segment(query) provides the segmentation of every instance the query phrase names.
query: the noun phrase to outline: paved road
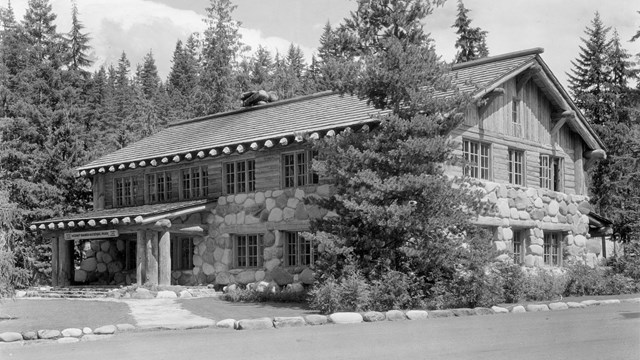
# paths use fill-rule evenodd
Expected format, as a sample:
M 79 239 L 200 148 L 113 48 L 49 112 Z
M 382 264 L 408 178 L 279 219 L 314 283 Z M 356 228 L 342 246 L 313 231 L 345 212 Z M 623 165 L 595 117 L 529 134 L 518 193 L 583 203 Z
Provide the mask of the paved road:
M 0 359 L 110 359 L 302 359 L 536 359 L 640 359 L 640 305 L 628 303 L 554 312 L 515 314 L 460 318 L 431 319 L 420 321 L 369 323 L 350 325 L 330 325 L 279 330 L 241 331 L 211 329 L 125 333 L 106 340 L 71 344 L 36 344 L 24 346 L 11 345 L 0 347 Z

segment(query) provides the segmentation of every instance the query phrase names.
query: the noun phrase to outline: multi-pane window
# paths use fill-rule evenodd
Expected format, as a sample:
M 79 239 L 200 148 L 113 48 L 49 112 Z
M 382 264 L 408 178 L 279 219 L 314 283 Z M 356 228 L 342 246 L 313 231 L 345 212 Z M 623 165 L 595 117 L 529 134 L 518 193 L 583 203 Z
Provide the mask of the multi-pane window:
M 540 187 L 556 191 L 562 191 L 561 183 L 562 175 L 562 163 L 561 158 L 551 156 L 547 155 L 540 155 Z
M 131 176 L 126 177 L 122 177 L 114 179 L 114 201 L 116 207 L 122 207 L 131 206 L 135 205 L 135 199 L 137 192 L 137 182 L 135 178 Z
M 523 242 L 524 236 L 523 231 L 514 231 L 513 236 L 512 243 L 512 247 L 513 259 L 516 264 L 519 264 L 523 262 L 524 254 L 524 240 Z
M 171 266 L 172 270 L 189 270 L 193 269 L 193 255 L 194 251 L 193 238 L 191 237 L 180 237 L 171 240 Z
M 466 176 L 480 179 L 489 180 L 490 174 L 490 145 L 469 140 L 463 140 L 463 156 L 466 162 L 464 170 Z
M 248 235 L 235 235 L 235 263 L 236 267 L 257 267 L 262 266 L 262 262 L 263 258 L 262 253 L 262 236 L 257 234 L 252 234 Z
M 229 194 L 250 192 L 255 190 L 255 160 L 242 160 L 240 161 L 225 163 L 225 175 L 226 193 Z
M 172 200 L 172 181 L 170 172 L 160 172 L 151 174 L 147 175 L 148 195 L 148 200 L 150 203 L 165 202 Z
M 562 261 L 561 250 L 561 233 L 547 233 L 544 235 L 543 250 L 543 260 L 545 265 L 556 266 L 560 266 Z
M 191 199 L 195 198 L 206 197 L 208 193 L 208 170 L 206 166 L 195 167 L 182 170 L 182 199 Z
M 285 188 L 292 187 L 302 186 L 310 184 L 317 184 L 319 179 L 317 174 L 311 170 L 313 156 L 313 152 L 305 150 L 292 153 L 284 154 L 282 159 L 283 173 L 283 184 Z
M 306 239 L 296 232 L 284 232 L 285 240 L 285 266 L 308 266 L 314 264 L 314 250 L 312 242 Z
M 511 104 L 511 113 L 512 135 L 518 137 L 522 136 L 522 123 L 521 119 L 519 115 L 520 101 L 518 98 L 513 98 Z
M 516 185 L 524 185 L 524 152 L 519 150 L 509 149 L 508 155 L 509 157 L 508 167 L 509 183 Z

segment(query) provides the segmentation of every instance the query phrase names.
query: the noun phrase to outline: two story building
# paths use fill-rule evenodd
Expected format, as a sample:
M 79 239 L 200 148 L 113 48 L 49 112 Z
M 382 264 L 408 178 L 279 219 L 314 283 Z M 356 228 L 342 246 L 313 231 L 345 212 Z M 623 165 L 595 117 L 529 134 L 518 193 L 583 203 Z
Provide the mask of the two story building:
M 309 229 L 310 219 L 336 215 L 303 201 L 306 196 L 331 196 L 332 184 L 311 171 L 312 153 L 308 140 L 334 135 L 348 128 L 355 132 L 374 124 L 377 111 L 355 97 L 326 92 L 313 95 L 177 122 L 160 132 L 79 168 L 79 175 L 90 177 L 93 186 L 94 210 L 35 223 L 31 229 L 50 239 L 53 251 L 53 285 L 86 284 L 246 284 L 265 279 L 283 285 L 296 282 L 313 284 L 314 245 L 299 235 Z M 604 146 L 540 56 L 542 49 L 532 49 L 454 65 L 451 73 L 460 89 L 474 95 L 463 124 L 450 134 L 460 146 L 457 153 L 469 162 L 463 167 L 446 168 L 451 177 L 466 175 L 483 181 L 485 194 L 483 214 L 474 221 L 494 230 L 496 248 L 523 266 L 560 266 L 569 257 L 594 264 L 600 252 L 598 240 L 590 239 L 586 171 L 596 160 L 605 157 Z M 83 256 L 74 266 L 73 253 L 77 249 Z

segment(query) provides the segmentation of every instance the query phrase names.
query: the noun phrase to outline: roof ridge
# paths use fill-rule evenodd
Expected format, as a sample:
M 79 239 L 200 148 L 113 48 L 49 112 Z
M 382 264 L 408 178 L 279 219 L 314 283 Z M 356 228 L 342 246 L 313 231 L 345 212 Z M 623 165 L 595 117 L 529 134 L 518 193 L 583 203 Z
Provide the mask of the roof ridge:
M 228 116 L 229 115 L 246 112 L 289 104 L 311 99 L 322 97 L 338 93 L 332 90 L 328 90 L 307 95 L 300 96 L 279 101 L 272 102 L 267 104 L 241 108 L 224 112 L 217 113 L 194 118 L 183 120 L 169 124 L 167 128 L 210 119 Z
M 452 65 L 452 70 L 459 70 L 465 68 L 508 59 L 513 58 L 519 57 L 527 55 L 535 55 L 543 53 L 544 49 L 540 47 L 528 49 L 507 53 L 493 56 L 465 62 Z

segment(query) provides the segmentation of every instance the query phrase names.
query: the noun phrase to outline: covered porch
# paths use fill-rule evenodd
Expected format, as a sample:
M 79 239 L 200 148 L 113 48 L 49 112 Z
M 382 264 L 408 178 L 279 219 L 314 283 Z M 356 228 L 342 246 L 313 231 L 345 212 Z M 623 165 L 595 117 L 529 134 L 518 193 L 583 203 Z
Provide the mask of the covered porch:
M 206 237 L 209 232 L 210 219 L 207 215 L 218 203 L 207 200 L 190 201 L 101 210 L 35 222 L 30 229 L 41 233 L 44 238 L 50 241 L 52 252 L 52 286 L 57 287 L 94 283 L 101 285 L 114 285 L 128 283 L 159 285 L 172 285 L 172 279 L 172 253 L 176 263 L 192 264 L 193 250 L 192 238 L 196 236 Z M 179 241 L 178 237 L 186 237 L 191 243 Z

